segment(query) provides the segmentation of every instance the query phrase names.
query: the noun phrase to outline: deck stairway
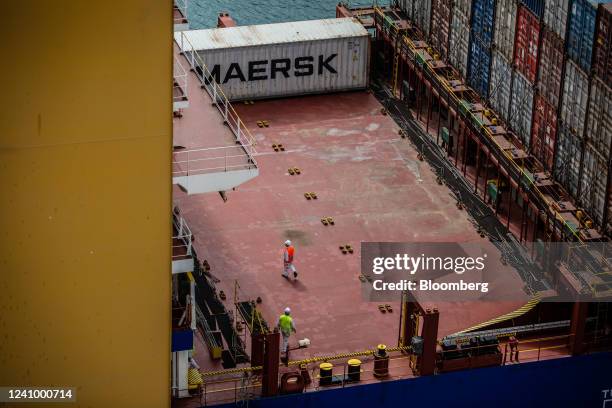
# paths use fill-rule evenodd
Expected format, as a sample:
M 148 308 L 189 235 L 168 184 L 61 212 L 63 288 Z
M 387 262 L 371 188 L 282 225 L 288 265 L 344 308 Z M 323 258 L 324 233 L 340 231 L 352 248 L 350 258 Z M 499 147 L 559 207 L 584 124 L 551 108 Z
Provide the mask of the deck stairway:
M 183 115 L 192 114 L 192 122 L 200 120 L 194 128 L 203 135 L 194 139 L 192 135 L 185 137 L 175 128 L 175 146 L 173 154 L 173 183 L 189 194 L 197 194 L 230 190 L 257 176 L 259 171 L 255 158 L 254 139 L 230 103 L 219 85 L 212 79 L 207 67 L 182 32 L 176 32 L 175 37 L 175 55 L 180 65 L 189 67 L 186 87 L 190 101 L 189 108 Z M 217 121 L 204 122 L 203 117 L 212 114 Z M 177 143 L 181 143 L 181 136 L 189 145 L 176 146 Z M 185 122 L 184 118 L 178 120 Z

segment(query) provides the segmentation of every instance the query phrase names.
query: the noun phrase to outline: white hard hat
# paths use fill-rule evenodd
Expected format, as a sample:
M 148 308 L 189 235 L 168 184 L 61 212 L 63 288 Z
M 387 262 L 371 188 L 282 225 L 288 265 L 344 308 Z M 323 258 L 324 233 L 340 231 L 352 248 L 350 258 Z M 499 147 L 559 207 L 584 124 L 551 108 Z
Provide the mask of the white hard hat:
M 286 246 L 290 246 L 291 245 L 291 241 L 290 240 L 286 240 L 285 243 Z
M 290 314 L 291 313 L 291 309 L 288 307 L 287 306 L 284 310 L 285 315 L 286 314 Z

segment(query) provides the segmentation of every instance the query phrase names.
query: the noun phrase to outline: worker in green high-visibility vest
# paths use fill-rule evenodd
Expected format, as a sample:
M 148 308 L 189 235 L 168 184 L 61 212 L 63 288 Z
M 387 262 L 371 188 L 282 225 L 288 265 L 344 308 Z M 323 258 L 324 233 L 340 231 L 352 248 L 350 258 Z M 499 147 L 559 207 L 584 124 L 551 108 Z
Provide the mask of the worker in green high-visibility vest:
M 292 332 L 296 333 L 295 325 L 291 316 L 291 309 L 288 307 L 286 307 L 283 314 L 279 318 L 277 326 L 281 333 L 283 341 L 282 344 L 282 352 L 287 353 L 289 338 Z

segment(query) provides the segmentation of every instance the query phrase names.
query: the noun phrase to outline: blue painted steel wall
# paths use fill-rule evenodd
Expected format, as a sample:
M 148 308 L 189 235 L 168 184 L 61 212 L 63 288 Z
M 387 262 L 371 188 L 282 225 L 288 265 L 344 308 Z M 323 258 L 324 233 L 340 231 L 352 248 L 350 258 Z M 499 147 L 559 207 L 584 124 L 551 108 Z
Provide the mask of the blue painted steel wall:
M 362 408 L 371 407 L 384 408 L 407 407 L 452 407 L 541 408 L 545 407 L 568 408 L 612 406 L 612 400 L 604 405 L 604 395 L 602 391 L 612 389 L 612 378 L 610 371 L 612 364 L 612 353 L 600 353 L 591 355 L 491 368 L 468 370 L 445 374 L 404 380 L 392 381 L 360 386 L 250 401 L 249 406 L 253 408 L 334 408 L 343 407 Z M 229 404 L 224 407 L 231 407 L 235 404 Z
M 529 9 L 540 19 L 544 18 L 543 17 L 545 6 L 545 1 L 543 0 L 521 0 L 522 5 L 523 4 Z
M 172 331 L 172 352 L 188 350 L 193 350 L 193 331 L 190 329 L 182 331 Z
M 597 3 L 586 0 L 570 0 L 569 17 L 568 29 L 566 46 L 568 56 L 578 63 L 583 70 L 588 73 L 591 67 L 594 36 L 596 19 Z
M 495 0 L 472 0 L 472 12 L 470 36 L 470 45 L 468 59 L 467 82 L 471 86 L 486 100 L 488 96 L 491 61 L 491 46 L 493 38 L 495 7 Z

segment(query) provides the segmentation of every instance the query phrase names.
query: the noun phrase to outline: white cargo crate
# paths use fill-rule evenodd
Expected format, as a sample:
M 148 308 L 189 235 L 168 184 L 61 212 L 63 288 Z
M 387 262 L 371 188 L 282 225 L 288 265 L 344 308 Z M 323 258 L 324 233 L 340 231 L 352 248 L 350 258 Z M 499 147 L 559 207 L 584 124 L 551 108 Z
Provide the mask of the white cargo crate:
M 184 33 L 184 38 L 179 35 L 174 35 L 177 42 L 184 51 L 196 50 L 213 77 L 221 86 L 229 100 L 255 99 L 341 91 L 367 88 L 368 82 L 369 58 L 369 33 L 356 19 L 342 18 L 212 29 L 188 31 Z

